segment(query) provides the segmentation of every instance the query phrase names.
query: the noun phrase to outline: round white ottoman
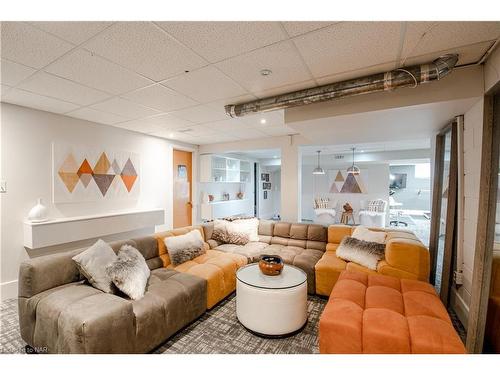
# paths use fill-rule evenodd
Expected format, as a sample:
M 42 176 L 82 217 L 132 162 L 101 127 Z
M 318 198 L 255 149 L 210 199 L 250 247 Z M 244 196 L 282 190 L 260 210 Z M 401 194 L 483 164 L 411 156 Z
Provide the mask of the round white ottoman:
M 286 264 L 281 274 L 277 276 L 267 276 L 262 273 L 257 264 L 252 264 L 239 269 L 236 275 L 237 279 L 236 292 L 236 305 L 237 317 L 241 324 L 254 333 L 265 336 L 284 336 L 294 334 L 302 328 L 307 321 L 307 276 L 305 272 L 296 267 Z

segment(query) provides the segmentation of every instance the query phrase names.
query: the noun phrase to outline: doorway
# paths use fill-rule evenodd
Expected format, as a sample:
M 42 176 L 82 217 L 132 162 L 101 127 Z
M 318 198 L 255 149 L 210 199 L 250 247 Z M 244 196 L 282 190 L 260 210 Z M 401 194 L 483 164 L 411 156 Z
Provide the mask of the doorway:
M 178 228 L 192 225 L 192 152 L 173 149 L 173 154 L 173 228 Z

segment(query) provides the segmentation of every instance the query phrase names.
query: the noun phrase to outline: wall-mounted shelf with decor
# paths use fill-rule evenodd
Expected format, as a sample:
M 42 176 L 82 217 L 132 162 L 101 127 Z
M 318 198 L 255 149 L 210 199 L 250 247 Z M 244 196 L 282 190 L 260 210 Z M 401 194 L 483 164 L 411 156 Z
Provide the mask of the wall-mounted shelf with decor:
M 250 161 L 216 155 L 200 155 L 200 182 L 214 182 L 237 183 L 251 182 L 251 163 Z
M 34 223 L 27 221 L 24 222 L 24 247 L 31 249 L 35 249 L 83 240 L 101 237 L 118 233 L 122 233 L 163 224 L 164 222 L 164 209 L 145 209 L 143 210 L 131 210 L 113 213 L 73 217 L 59 218 L 43 222 Z

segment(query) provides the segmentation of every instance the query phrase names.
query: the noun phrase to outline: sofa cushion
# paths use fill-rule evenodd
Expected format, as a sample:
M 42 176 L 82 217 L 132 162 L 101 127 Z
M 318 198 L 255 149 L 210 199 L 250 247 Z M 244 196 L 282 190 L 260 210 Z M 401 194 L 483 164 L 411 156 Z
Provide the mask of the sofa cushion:
M 258 231 L 259 236 L 263 236 L 270 237 L 273 235 L 273 231 L 275 222 L 274 221 L 266 220 L 259 220 L 259 224 Z
M 159 345 L 180 329 L 201 315 L 206 309 L 206 281 L 193 275 L 180 273 L 173 270 L 164 268 L 153 270 L 143 298 L 132 302 L 136 323 L 136 352 L 141 353 L 147 352 Z
M 453 327 L 445 308 L 430 284 L 420 281 L 399 279 L 386 276 L 344 271 L 340 276 L 331 293 L 329 301 L 320 319 L 319 336 L 321 353 L 368 353 L 375 354 L 416 353 L 420 354 L 449 353 L 465 353 L 465 348 Z
M 289 234 L 291 239 L 305 240 L 307 239 L 308 229 L 308 225 L 306 224 L 297 224 L 295 223 L 290 225 L 290 230 Z
M 327 228 L 321 225 L 311 224 L 308 227 L 307 238 L 309 241 L 320 242 L 326 242 L 327 240 Z
M 275 237 L 290 238 L 290 232 L 291 224 L 289 223 L 282 222 L 278 222 L 274 225 L 273 236 Z

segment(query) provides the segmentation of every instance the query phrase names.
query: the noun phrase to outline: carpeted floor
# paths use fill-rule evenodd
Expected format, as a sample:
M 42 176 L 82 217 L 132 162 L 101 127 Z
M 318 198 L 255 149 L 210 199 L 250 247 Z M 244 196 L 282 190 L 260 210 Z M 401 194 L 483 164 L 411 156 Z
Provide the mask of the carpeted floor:
M 267 339 L 256 336 L 245 329 L 236 319 L 236 299 L 234 294 L 206 313 L 202 317 L 183 329 L 159 347 L 155 349 L 152 353 L 163 354 L 289 354 L 301 354 L 318 353 L 318 327 L 319 319 L 327 300 L 316 296 L 308 296 L 308 322 L 302 331 L 292 337 L 277 339 Z M 17 310 L 17 299 L 4 300 L 0 305 L 0 353 L 24 353 L 25 342 L 20 338 Z M 449 311 L 453 324 L 461 339 L 465 342 L 465 330 L 453 311 Z
M 201 353 L 206 354 L 285 354 L 290 353 L 301 354 L 318 353 L 318 328 L 319 318 L 327 300 L 313 295 L 308 297 L 308 322 L 302 331 L 291 337 L 280 339 L 268 339 L 259 337 L 247 331 L 236 319 L 236 299 L 234 294 L 204 314 L 201 318 L 190 324 L 159 347 L 152 353 L 177 354 Z M 0 353 L 24 353 L 25 342 L 20 338 L 17 311 L 17 300 L 11 299 L 0 304 Z

